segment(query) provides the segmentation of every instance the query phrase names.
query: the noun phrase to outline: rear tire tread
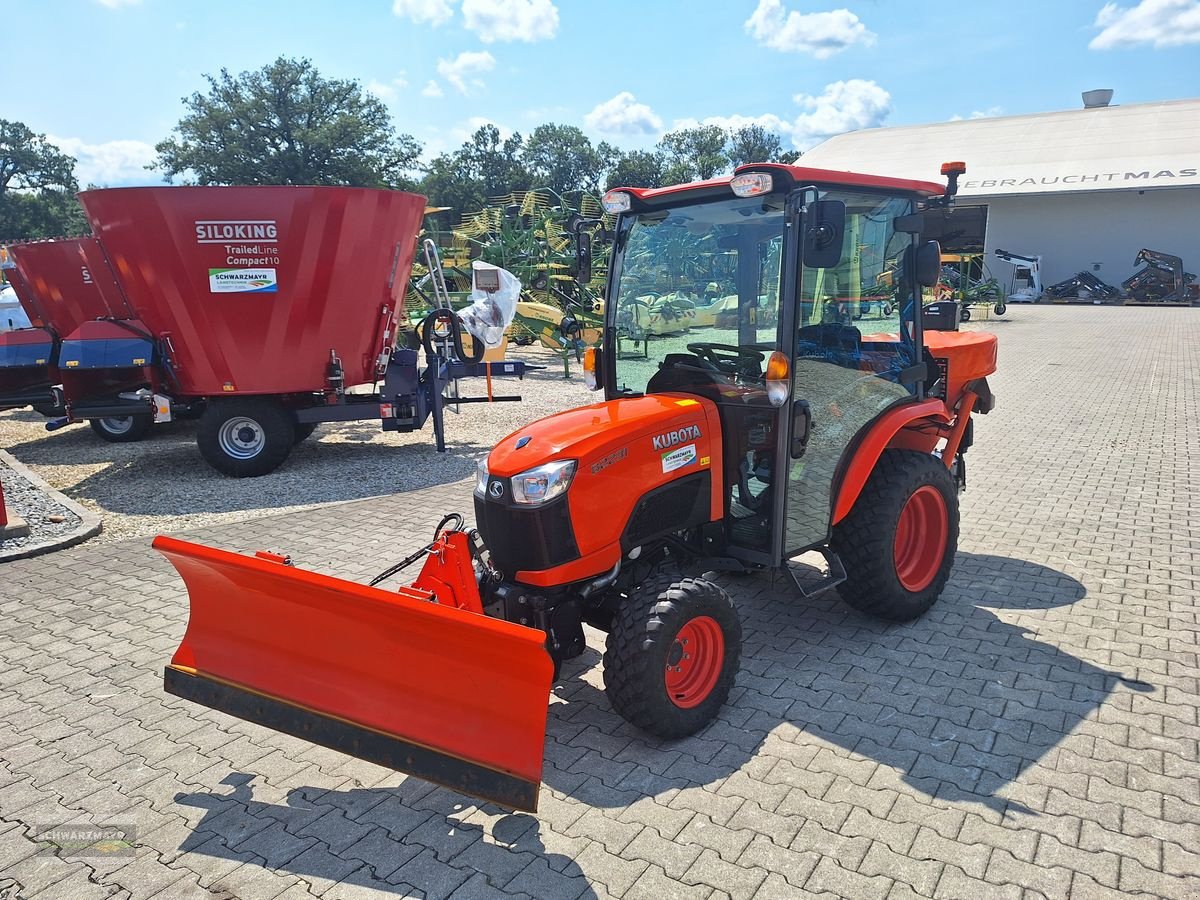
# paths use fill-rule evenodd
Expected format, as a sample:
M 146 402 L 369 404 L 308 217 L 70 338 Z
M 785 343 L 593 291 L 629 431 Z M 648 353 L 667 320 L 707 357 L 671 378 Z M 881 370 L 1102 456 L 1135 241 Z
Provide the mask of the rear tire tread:
M 881 619 L 900 622 L 915 620 L 930 608 L 944 589 L 954 561 L 959 530 L 957 491 L 951 474 L 935 456 L 914 451 L 889 450 L 884 452 L 847 517 L 834 528 L 833 548 L 843 563 L 848 578 L 837 589 L 843 600 L 856 610 Z M 908 497 L 918 488 L 929 483 L 941 491 L 947 507 L 948 529 L 945 553 L 940 567 L 931 584 L 921 591 L 910 592 L 901 585 L 897 576 L 894 555 L 895 536 L 901 510 Z

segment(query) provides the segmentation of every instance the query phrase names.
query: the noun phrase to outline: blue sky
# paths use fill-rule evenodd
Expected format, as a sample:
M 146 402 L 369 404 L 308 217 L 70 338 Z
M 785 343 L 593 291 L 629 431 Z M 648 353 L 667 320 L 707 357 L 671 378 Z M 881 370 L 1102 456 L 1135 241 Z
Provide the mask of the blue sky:
M 328 76 L 358 79 L 388 104 L 398 130 L 416 135 L 430 155 L 456 147 L 484 121 L 524 134 L 547 120 L 571 125 L 626 149 L 652 146 L 664 131 L 683 124 L 761 122 L 785 135 L 785 145 L 803 149 L 834 133 L 855 128 L 943 121 L 956 117 L 1022 114 L 1078 107 L 1082 89 L 1114 87 L 1116 104 L 1200 96 L 1200 0 L 971 0 L 955 3 L 908 0 L 849 0 L 845 3 L 795 0 L 354 0 L 323 4 L 294 0 L 0 0 L 6 38 L 0 53 L 1 117 L 23 121 L 79 158 L 79 181 L 110 185 L 155 182 L 142 168 L 182 114 L 181 98 L 204 87 L 202 74 L 258 68 L 279 55 L 307 56 Z

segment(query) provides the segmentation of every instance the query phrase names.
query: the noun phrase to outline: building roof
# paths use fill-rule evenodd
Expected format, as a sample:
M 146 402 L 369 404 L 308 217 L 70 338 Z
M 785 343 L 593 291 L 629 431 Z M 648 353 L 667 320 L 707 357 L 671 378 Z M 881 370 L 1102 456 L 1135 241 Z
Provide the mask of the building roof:
M 1097 191 L 1157 189 L 1200 185 L 1200 98 L 1015 116 L 981 118 L 926 125 L 867 129 L 834 136 L 803 155 L 802 164 L 905 178 L 935 178 L 943 161 L 964 160 L 969 170 L 958 182 L 962 198 Z

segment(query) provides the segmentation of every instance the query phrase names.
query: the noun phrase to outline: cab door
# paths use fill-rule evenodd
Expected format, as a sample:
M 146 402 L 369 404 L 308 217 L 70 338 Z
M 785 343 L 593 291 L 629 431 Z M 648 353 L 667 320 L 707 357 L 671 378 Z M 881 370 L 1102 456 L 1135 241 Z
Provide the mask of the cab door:
M 912 280 L 913 235 L 895 230 L 896 218 L 912 212 L 912 199 L 878 193 L 822 190 L 820 200 L 846 204 L 840 236 L 840 254 L 828 253 L 815 264 L 804 265 L 803 239 L 794 263 L 793 296 L 784 302 L 791 315 L 780 341 L 792 347 L 792 390 L 780 430 L 782 440 L 776 451 L 781 476 L 776 484 L 775 525 L 778 559 L 785 560 L 805 549 L 826 543 L 830 537 L 834 487 L 839 470 L 862 432 L 886 410 L 915 399 L 916 338 L 914 318 L 919 308 Z M 821 208 L 810 201 L 801 212 L 800 235 L 809 235 Z

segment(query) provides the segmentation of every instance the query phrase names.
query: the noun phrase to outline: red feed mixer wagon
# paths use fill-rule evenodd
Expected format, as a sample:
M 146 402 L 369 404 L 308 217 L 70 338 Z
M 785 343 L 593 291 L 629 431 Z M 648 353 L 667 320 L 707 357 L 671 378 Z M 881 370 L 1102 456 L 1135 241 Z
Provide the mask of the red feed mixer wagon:
M 198 416 L 197 442 L 203 458 L 220 471 L 238 477 L 272 472 L 320 421 L 378 418 L 385 430 L 412 431 L 433 414 L 439 450 L 444 449 L 441 426 L 441 388 L 448 379 L 477 374 L 523 375 L 521 362 L 482 363 L 465 357 L 457 319 L 442 310 L 422 330 L 429 366 L 419 369 L 417 339 L 396 327 L 425 205 L 424 197 L 403 192 L 354 188 L 281 186 L 277 187 L 169 187 L 92 190 L 79 195 L 118 290 L 120 305 L 80 325 L 64 343 L 60 367 L 65 398 L 62 418 L 46 426 L 51 429 L 86 419 L 120 424 L 110 440 L 137 440 L 157 422 Z
M 64 409 L 61 372 L 64 348 L 68 359 L 75 353 L 75 344 L 98 320 L 129 316 L 129 310 L 112 275 L 99 242 L 93 237 L 18 243 L 7 247 L 5 273 L 33 327 L 0 334 L 0 410 L 30 406 L 48 416 L 61 415 Z M 85 392 L 91 387 L 85 383 L 79 385 Z

